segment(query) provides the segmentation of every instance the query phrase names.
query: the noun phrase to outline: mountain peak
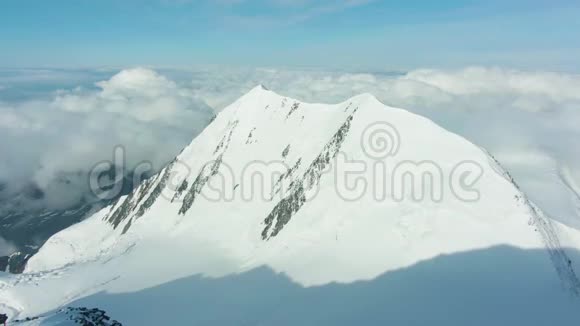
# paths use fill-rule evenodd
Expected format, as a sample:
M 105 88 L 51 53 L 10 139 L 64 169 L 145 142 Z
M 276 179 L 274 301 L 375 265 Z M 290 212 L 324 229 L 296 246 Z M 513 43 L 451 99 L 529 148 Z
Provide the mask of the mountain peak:
M 254 101 L 259 98 L 265 94 L 270 93 L 274 93 L 271 91 L 263 85 L 262 84 L 258 84 L 258 85 L 249 90 L 248 92 L 241 96 L 238 100 L 234 102 L 231 106 L 237 106 L 234 104 L 238 103 L 242 103 L 239 101 L 245 102 L 249 100 Z
M 249 94 L 254 93 L 258 93 L 266 91 L 269 91 L 269 89 L 262 84 L 259 84 L 253 88 L 248 92 Z
M 374 103 L 372 102 L 379 103 L 383 104 L 382 103 L 376 96 L 370 93 L 361 93 L 361 94 L 353 96 L 348 100 L 349 102 L 358 103 Z

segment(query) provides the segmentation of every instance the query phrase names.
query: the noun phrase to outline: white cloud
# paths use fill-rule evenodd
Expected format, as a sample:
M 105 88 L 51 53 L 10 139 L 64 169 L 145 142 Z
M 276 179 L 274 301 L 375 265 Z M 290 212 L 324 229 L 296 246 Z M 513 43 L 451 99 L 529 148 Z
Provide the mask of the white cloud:
M 213 110 L 189 91 L 178 86 L 172 81 L 151 70 L 138 68 L 121 71 L 108 80 L 96 83 L 97 90 L 78 88 L 71 90 L 59 91 L 52 99 L 28 101 L 10 104 L 0 104 L 0 149 L 4 156 L 0 160 L 4 168 L 0 173 L 0 180 L 8 180 L 10 184 L 25 184 L 24 180 L 34 183 L 45 191 L 47 203 L 53 206 L 65 206 L 85 195 L 87 186 L 86 171 L 99 162 L 112 159 L 115 146 L 123 146 L 126 150 L 126 168 L 130 169 L 140 162 L 150 161 L 156 169 L 160 168 L 205 127 L 213 114 Z M 68 179 L 67 184 L 58 183 L 64 176 Z

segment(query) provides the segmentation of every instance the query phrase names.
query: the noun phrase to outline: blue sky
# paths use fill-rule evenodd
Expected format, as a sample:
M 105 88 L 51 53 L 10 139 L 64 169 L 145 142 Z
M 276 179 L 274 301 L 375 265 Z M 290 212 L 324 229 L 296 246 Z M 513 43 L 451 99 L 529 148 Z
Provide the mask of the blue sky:
M 402 70 L 423 67 L 443 68 L 470 65 L 495 65 L 529 69 L 580 70 L 580 2 L 561 0 L 521 0 L 499 1 L 442 0 L 436 1 L 322 0 L 5 0 L 0 0 L 0 67 L 78 67 L 144 65 L 161 66 L 183 66 L 208 64 L 262 66 L 297 66 L 335 68 L 359 68 L 383 70 Z

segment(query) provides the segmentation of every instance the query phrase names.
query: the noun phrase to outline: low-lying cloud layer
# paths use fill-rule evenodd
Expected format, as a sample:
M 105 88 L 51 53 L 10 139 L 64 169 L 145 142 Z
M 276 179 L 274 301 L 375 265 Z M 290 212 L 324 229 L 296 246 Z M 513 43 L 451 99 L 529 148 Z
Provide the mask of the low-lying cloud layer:
M 122 71 L 107 80 L 98 82 L 96 90 L 79 87 L 74 89 L 57 91 L 51 100 L 30 100 L 7 104 L 0 103 L 0 151 L 4 154 L 0 162 L 0 180 L 6 183 L 4 194 L 20 190 L 16 185 L 32 184 L 42 190 L 45 204 L 57 208 L 75 203 L 86 194 L 88 183 L 86 173 L 91 167 L 102 161 L 113 161 L 114 147 L 120 146 L 124 147 L 126 158 L 123 168 L 129 171 L 139 162 L 148 161 L 158 170 L 204 128 L 213 115 L 213 110 L 187 90 L 152 70 L 138 68 Z
M 59 92 L 49 101 L 28 101 L 10 105 L 0 105 L 0 138 L 9 140 L 0 145 L 7 156 L 0 160 L 0 169 L 5 177 L 30 176 L 40 185 L 49 184 L 59 170 L 72 171 L 85 168 L 104 158 L 110 158 L 114 144 L 124 144 L 128 150 L 129 161 L 150 160 L 159 165 L 171 159 L 205 124 L 211 115 L 211 108 L 218 111 L 259 83 L 281 94 L 312 102 L 339 102 L 361 93 L 372 93 L 388 105 L 399 107 L 427 116 L 446 128 L 457 133 L 486 148 L 504 164 L 534 201 L 554 217 L 569 224 L 580 226 L 580 190 L 580 151 L 577 143 L 580 138 L 580 75 L 545 72 L 526 72 L 495 68 L 468 68 L 454 71 L 418 70 L 407 73 L 359 73 L 311 70 L 269 69 L 196 68 L 189 70 L 159 70 L 169 78 L 147 69 L 125 70 L 108 80 L 97 83 L 98 90 L 77 89 Z

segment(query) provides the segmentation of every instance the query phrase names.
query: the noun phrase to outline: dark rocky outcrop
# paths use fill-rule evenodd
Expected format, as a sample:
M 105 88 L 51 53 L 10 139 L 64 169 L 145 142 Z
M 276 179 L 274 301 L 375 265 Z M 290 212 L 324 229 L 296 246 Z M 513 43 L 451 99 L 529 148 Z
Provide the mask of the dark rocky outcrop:
M 261 234 L 263 240 L 266 240 L 277 235 L 291 219 L 294 214 L 299 211 L 306 201 L 306 192 L 311 189 L 319 183 L 323 170 L 329 165 L 331 161 L 338 153 L 343 142 L 349 131 L 356 109 L 346 120 L 325 146 L 321 152 L 310 165 L 302 177 L 298 180 L 294 180 L 291 187 L 290 194 L 278 203 L 264 221 L 265 226 Z
M 120 322 L 111 319 L 104 310 L 94 308 L 90 309 L 85 307 L 68 307 L 57 311 L 54 315 L 56 316 L 60 315 L 64 315 L 66 319 L 78 325 L 87 326 L 123 326 Z M 11 324 L 22 324 L 41 319 L 45 319 L 49 320 L 55 316 L 47 316 L 28 317 L 24 319 L 16 320 L 11 321 Z

